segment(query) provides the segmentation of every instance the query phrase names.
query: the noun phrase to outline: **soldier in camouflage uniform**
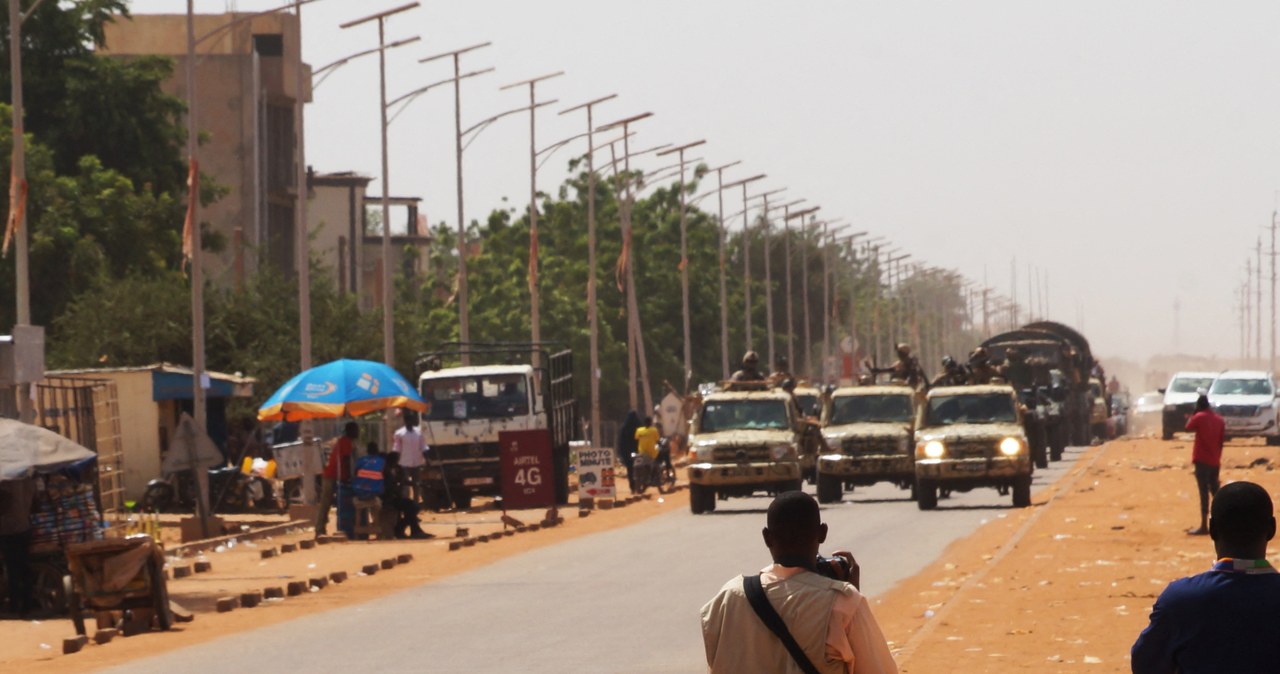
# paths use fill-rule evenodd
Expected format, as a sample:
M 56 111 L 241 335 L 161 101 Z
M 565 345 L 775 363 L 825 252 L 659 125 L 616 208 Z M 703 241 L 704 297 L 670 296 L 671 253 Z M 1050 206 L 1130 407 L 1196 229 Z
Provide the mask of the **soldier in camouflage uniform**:
M 889 373 L 892 380 L 900 381 L 915 389 L 928 388 L 929 382 L 917 358 L 912 355 L 910 346 L 904 343 L 899 343 L 896 348 L 898 359 L 890 368 L 869 368 L 873 374 Z
M 942 360 L 943 372 L 932 382 L 932 386 L 961 386 L 968 383 L 968 373 L 964 367 L 958 363 L 948 354 Z
M 990 384 L 996 377 L 1000 376 L 998 371 L 991 364 L 985 347 L 978 347 L 969 355 L 969 379 L 968 383 L 974 385 L 981 385 Z

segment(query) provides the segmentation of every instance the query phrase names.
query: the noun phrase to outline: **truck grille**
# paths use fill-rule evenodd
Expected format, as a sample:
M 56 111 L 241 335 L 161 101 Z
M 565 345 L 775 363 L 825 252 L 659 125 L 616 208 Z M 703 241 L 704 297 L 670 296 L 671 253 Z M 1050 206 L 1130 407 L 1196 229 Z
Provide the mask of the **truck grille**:
M 957 458 L 986 458 L 994 455 L 996 450 L 996 443 L 990 440 L 962 440 L 947 443 L 947 447 L 951 456 Z
M 844 454 L 853 456 L 864 455 L 881 455 L 901 453 L 901 447 L 899 438 L 887 436 L 869 437 L 847 438 L 843 441 L 842 448 Z
M 719 462 L 754 462 L 769 461 L 770 457 L 768 449 L 764 447 L 750 447 L 748 448 L 718 448 L 714 450 L 713 456 L 713 460 Z
M 1223 405 L 1217 407 L 1216 411 L 1224 417 L 1251 417 L 1255 415 L 1257 407 L 1253 405 Z

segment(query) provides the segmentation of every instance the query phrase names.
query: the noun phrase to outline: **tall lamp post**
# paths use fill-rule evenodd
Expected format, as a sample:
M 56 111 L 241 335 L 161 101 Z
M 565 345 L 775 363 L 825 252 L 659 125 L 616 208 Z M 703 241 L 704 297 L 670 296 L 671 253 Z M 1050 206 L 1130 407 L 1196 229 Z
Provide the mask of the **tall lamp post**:
M 673 153 L 678 153 L 679 162 L 680 232 L 680 260 L 679 267 L 681 274 L 683 345 L 684 367 L 683 377 L 684 381 L 684 391 L 687 392 L 692 373 L 691 332 L 689 302 L 689 278 L 688 271 L 686 202 L 684 177 L 685 171 L 685 150 L 702 145 L 707 141 L 701 139 L 659 152 L 656 156 L 662 156 Z
M 725 189 L 741 186 L 742 190 L 743 242 L 744 268 L 744 314 L 745 318 L 744 351 L 752 351 L 752 330 L 749 263 L 750 259 L 749 222 L 749 215 L 747 185 L 765 178 L 767 174 L 758 174 L 758 175 L 736 181 L 720 188 Z
M 341 24 L 342 30 L 376 21 L 378 29 L 379 51 L 379 68 L 381 164 L 382 177 L 381 185 L 382 238 L 381 247 L 382 273 L 382 300 L 384 339 L 384 362 L 394 368 L 395 360 L 394 328 L 390 222 L 387 97 L 385 55 L 386 51 L 385 24 L 389 17 L 418 7 L 420 3 L 416 1 L 374 14 Z
M 788 208 L 784 208 L 784 254 L 785 258 L 786 298 L 788 363 L 793 369 L 796 365 L 794 346 L 794 331 L 792 273 L 791 235 L 790 220 L 794 218 L 802 218 L 817 212 L 821 207 L 815 206 L 791 213 Z M 806 269 L 802 266 L 802 273 L 807 273 Z
M 638 305 L 634 284 L 634 267 L 631 246 L 632 237 L 631 210 L 632 181 L 630 175 L 629 129 L 631 124 L 652 116 L 653 112 L 646 112 L 615 121 L 596 128 L 595 131 L 599 132 L 621 127 L 624 142 L 623 171 L 626 176 L 625 184 L 626 192 L 620 214 L 623 241 L 620 266 L 625 278 L 624 282 L 626 299 L 629 388 L 630 409 L 636 410 L 638 404 L 636 392 L 637 379 L 636 375 L 637 357 L 644 360 L 639 351 L 644 348 L 639 326 Z M 646 373 L 642 373 L 646 410 L 652 407 L 650 388 Z
M 463 131 L 461 127 L 461 106 L 460 85 L 461 81 L 460 56 L 468 52 L 490 46 L 492 42 L 485 42 L 419 59 L 419 63 L 426 63 L 442 58 L 451 57 L 454 69 L 455 105 L 455 156 L 458 239 L 457 245 L 458 255 L 459 341 L 465 345 L 470 343 L 469 319 L 469 298 L 466 251 L 466 228 L 464 212 L 462 159 L 463 145 Z M 461 361 L 464 366 L 470 364 L 469 349 L 463 348 Z
M 499 90 L 505 90 L 521 86 L 527 86 L 529 91 L 530 167 L 530 200 L 529 204 L 530 234 L 528 270 L 528 284 L 531 301 L 531 341 L 536 345 L 541 344 L 540 315 L 540 300 L 538 284 L 538 226 L 537 185 L 536 112 L 535 92 L 537 83 L 564 75 L 563 70 L 502 86 Z M 539 366 L 540 360 L 539 352 L 535 349 L 533 353 L 533 364 L 535 368 Z
M 592 447 L 601 447 L 600 428 L 601 424 L 600 393 L 599 340 L 597 296 L 596 227 L 595 214 L 595 204 L 596 178 L 594 166 L 594 131 L 593 120 L 594 106 L 615 98 L 617 94 L 611 94 L 562 110 L 558 114 L 562 115 L 579 110 L 586 110 L 587 128 L 586 137 L 588 142 L 587 165 L 588 266 L 587 299 L 590 328 L 589 345 L 591 393 L 591 419 Z
M 772 294 L 771 256 L 769 246 L 769 197 L 786 191 L 788 188 L 784 187 L 765 192 L 759 195 L 763 200 L 763 210 L 761 214 L 762 224 L 762 255 L 764 259 L 766 306 L 766 350 L 770 369 L 776 366 Z

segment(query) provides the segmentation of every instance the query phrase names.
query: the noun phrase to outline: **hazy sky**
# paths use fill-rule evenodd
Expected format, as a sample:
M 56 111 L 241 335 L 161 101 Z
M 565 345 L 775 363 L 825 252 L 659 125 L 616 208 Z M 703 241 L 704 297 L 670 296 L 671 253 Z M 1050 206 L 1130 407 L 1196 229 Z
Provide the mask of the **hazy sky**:
M 742 159 L 725 180 L 768 173 L 759 190 L 778 188 L 897 243 L 931 265 L 952 268 L 1009 294 L 1011 260 L 1017 258 L 1020 302 L 1026 303 L 1028 264 L 1049 277 L 1048 317 L 1081 327 L 1098 354 L 1139 358 L 1175 348 L 1174 301 L 1182 307 L 1177 347 L 1187 352 L 1233 356 L 1239 352 L 1237 291 L 1257 237 L 1266 235 L 1280 182 L 1280 4 L 1272 2 L 1028 2 L 1024 0 L 949 2 L 770 2 L 735 0 L 616 2 L 577 0 L 427 2 L 388 23 L 388 41 L 421 34 L 423 42 L 388 53 L 391 97 L 453 75 L 447 60 L 420 66 L 419 57 L 488 40 L 494 46 L 463 56 L 463 71 L 493 66 L 498 70 L 463 84 L 463 125 L 527 103 L 527 89 L 498 91 L 500 85 L 560 70 L 567 74 L 539 86 L 539 100 L 560 99 L 539 114 L 539 147 L 586 130 L 583 114 L 556 115 L 563 108 L 610 93 L 620 96 L 598 108 L 598 124 L 649 110 L 656 115 L 636 126 L 638 147 L 707 139 L 695 153 L 714 165 Z M 320 87 L 307 111 L 308 162 L 320 171 L 379 172 L 376 56 L 343 67 Z M 391 126 L 391 192 L 421 196 L 431 221 L 456 223 L 452 90 L 442 87 L 420 99 Z M 484 133 L 464 154 L 467 219 L 483 218 L 492 207 L 528 203 L 528 115 L 502 120 Z M 304 8 L 304 56 L 315 68 L 377 44 L 374 25 L 340 31 L 338 24 L 408 0 L 321 0 Z M 197 12 L 256 11 L 279 5 L 281 0 L 196 0 Z M 538 174 L 541 189 L 556 188 L 574 148 L 553 158 Z M 185 11 L 181 0 L 132 0 L 135 13 Z

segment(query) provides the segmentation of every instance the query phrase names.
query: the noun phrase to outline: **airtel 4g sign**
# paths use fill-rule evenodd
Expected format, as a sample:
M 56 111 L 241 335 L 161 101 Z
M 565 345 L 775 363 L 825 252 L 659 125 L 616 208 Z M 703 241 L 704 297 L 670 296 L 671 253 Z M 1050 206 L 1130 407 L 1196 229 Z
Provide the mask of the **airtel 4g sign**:
M 503 431 L 499 433 L 501 480 L 501 492 L 505 507 L 513 509 L 547 507 L 554 506 L 555 500 L 550 431 L 544 429 L 539 430 Z

